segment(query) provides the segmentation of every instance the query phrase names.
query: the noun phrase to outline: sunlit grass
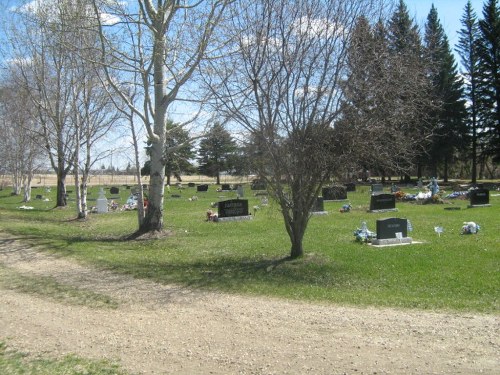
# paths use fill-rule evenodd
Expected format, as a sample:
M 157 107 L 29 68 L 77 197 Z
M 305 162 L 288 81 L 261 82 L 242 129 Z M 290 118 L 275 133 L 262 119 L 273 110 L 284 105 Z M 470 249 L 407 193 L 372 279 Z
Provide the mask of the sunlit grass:
M 57 359 L 42 358 L 30 356 L 28 354 L 12 350 L 5 343 L 0 341 L 0 373 L 3 375 L 81 375 L 85 374 L 100 375 L 124 375 L 128 374 L 116 365 L 106 361 L 93 361 L 80 358 L 72 355 Z

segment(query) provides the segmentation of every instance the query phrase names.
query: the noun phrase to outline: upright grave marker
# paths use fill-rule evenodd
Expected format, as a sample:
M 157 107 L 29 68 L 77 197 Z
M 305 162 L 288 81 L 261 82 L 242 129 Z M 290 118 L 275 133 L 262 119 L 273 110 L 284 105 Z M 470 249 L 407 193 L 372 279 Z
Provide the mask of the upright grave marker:
M 383 192 L 383 185 L 381 184 L 372 184 L 371 187 L 371 194 L 382 194 Z
M 377 238 L 371 241 L 373 245 L 380 245 L 403 244 L 408 244 L 412 243 L 412 237 L 407 237 L 408 227 L 408 219 L 392 218 L 383 219 L 377 220 L 376 224 L 376 228 Z
M 242 199 L 232 199 L 229 200 L 218 202 L 218 221 L 227 221 L 246 220 L 251 219 L 248 209 L 248 200 Z
M 382 194 L 371 194 L 370 207 L 369 212 L 384 212 L 397 211 L 395 206 L 396 202 L 394 194 L 387 194 L 382 193 Z
M 197 192 L 207 192 L 208 190 L 208 184 L 201 184 L 203 185 L 198 185 L 197 188 Z
M 346 200 L 347 198 L 347 189 L 343 186 L 333 186 L 329 187 L 324 187 L 322 190 L 322 194 L 324 201 L 331 201 Z
M 480 207 L 486 207 L 491 206 L 489 203 L 489 190 L 487 189 L 481 188 L 479 189 L 475 189 L 470 191 L 469 195 L 470 199 L 470 203 L 469 208 Z
M 311 208 L 311 214 L 316 215 L 323 215 L 328 214 L 328 212 L 324 210 L 324 201 L 323 197 L 316 197 L 316 199 L 314 202 L 312 207 Z

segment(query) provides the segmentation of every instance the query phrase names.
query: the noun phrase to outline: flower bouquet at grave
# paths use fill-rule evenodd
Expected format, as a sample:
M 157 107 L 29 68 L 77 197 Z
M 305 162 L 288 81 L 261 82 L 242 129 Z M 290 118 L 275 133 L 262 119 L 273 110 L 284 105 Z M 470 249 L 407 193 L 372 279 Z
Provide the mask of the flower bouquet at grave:
M 344 204 L 340 210 L 338 210 L 342 213 L 345 213 L 350 212 L 351 208 L 352 208 L 351 204 L 345 204 L 345 206 Z
M 401 201 L 405 199 L 406 193 L 405 194 L 402 190 L 398 191 L 394 193 L 396 200 Z
M 461 230 L 461 234 L 475 234 L 480 230 L 480 226 L 474 222 L 464 222 Z
M 372 239 L 376 237 L 376 233 L 371 231 L 367 228 L 366 222 L 363 222 L 361 228 L 357 228 L 354 232 L 354 235 L 357 242 L 368 243 L 372 241 Z

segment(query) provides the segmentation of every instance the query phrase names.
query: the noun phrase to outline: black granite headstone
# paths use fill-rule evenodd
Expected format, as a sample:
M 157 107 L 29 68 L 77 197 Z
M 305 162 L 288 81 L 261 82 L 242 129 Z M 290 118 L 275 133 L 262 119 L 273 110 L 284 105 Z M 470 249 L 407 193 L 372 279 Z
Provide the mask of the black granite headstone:
M 117 187 L 111 187 L 110 190 L 110 194 L 119 194 L 119 188 Z
M 376 227 L 377 239 L 392 239 L 397 238 L 397 233 L 401 233 L 401 237 L 403 238 L 407 237 L 407 233 L 408 223 L 407 219 L 393 218 L 386 219 L 381 219 L 376 221 Z
M 323 197 L 317 197 L 313 204 L 312 209 L 311 207 L 311 212 L 323 212 L 324 210 L 324 201 Z
M 347 192 L 355 192 L 356 190 L 356 184 L 354 183 L 346 183 L 345 185 Z
M 251 186 L 251 190 L 266 190 L 267 188 L 266 182 L 263 180 L 253 180 Z
M 475 190 L 471 190 L 469 194 L 470 198 L 470 204 L 471 206 L 482 205 L 489 205 L 489 190 L 487 189 L 473 189 Z
M 240 199 L 234 199 L 218 202 L 218 217 L 221 218 L 230 217 L 245 216 L 249 216 L 248 209 L 248 200 Z
M 380 210 L 391 210 L 395 209 L 395 203 L 396 205 L 395 196 L 392 194 L 374 194 L 376 195 L 371 195 L 370 208 L 371 211 Z
M 231 188 L 230 184 L 222 184 L 221 186 L 221 190 L 224 191 L 230 191 L 231 189 Z
M 343 186 L 334 186 L 330 187 L 324 187 L 322 190 L 323 199 L 327 201 L 332 200 L 346 200 L 347 198 L 347 189 Z
M 208 190 L 208 184 L 201 184 L 203 185 L 198 185 L 197 187 L 197 191 L 200 192 L 207 192 Z
M 188 187 L 194 187 L 197 185 L 193 182 L 189 182 L 188 185 Z

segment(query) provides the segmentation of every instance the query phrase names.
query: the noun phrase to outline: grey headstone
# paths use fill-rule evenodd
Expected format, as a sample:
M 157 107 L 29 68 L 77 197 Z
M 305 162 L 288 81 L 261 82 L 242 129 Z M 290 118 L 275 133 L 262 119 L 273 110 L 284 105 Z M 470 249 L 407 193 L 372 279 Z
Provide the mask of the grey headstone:
M 374 194 L 379 194 L 383 192 L 383 185 L 381 184 L 372 184 L 371 187 L 371 193 Z

